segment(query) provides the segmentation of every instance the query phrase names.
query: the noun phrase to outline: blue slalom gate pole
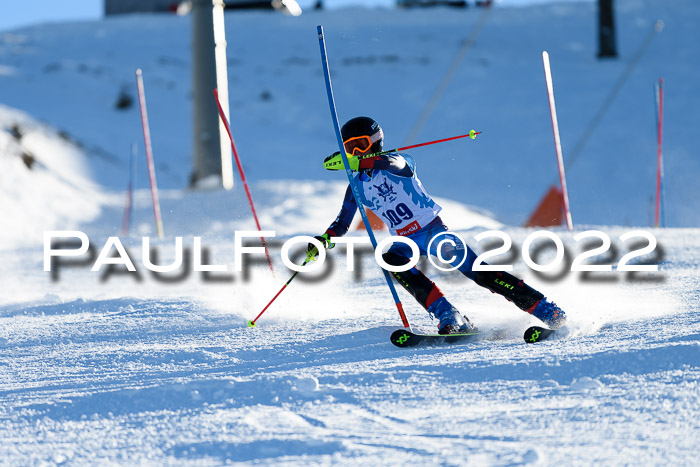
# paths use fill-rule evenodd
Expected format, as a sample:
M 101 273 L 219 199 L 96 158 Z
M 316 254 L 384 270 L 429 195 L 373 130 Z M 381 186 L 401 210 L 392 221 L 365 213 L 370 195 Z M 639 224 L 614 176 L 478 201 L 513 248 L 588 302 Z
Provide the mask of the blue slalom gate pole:
M 375 251 L 377 247 L 377 242 L 362 204 L 358 187 L 354 180 L 352 172 L 350 169 L 341 134 L 332 88 L 329 68 L 327 58 L 323 28 L 320 24 L 317 29 L 323 69 L 330 111 L 339 148 L 351 189 L 371 242 Z M 403 323 L 403 326 L 410 329 L 410 325 L 404 311 L 400 300 L 388 272 L 382 268 L 383 273 Z

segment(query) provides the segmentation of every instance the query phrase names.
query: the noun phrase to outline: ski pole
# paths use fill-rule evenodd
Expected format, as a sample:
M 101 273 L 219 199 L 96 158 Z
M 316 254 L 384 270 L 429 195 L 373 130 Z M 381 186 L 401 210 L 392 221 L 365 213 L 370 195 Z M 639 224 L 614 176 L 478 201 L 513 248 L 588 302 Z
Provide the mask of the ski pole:
M 428 142 L 416 144 L 408 146 L 392 149 L 384 151 L 377 153 L 361 156 L 361 158 L 366 158 L 373 157 L 378 155 L 410 149 L 444 142 L 462 138 L 468 137 L 475 140 L 476 135 L 483 133 L 481 132 L 477 132 L 472 129 L 468 134 L 446 138 Z
M 360 159 L 364 159 L 401 151 L 410 149 L 444 142 L 468 137 L 475 140 L 477 134 L 478 135 L 483 132 L 478 132 L 472 129 L 468 134 L 451 137 L 418 144 L 407 146 L 391 149 L 369 154 L 357 156 Z M 335 168 L 335 166 L 340 164 L 334 159 L 329 159 L 324 162 L 324 168 L 330 170 L 339 170 L 341 167 Z
M 277 293 L 263 309 L 256 318 L 247 322 L 248 327 L 256 327 L 256 322 L 277 298 L 282 292 L 292 281 L 297 275 L 300 271 L 296 271 L 282 287 Z M 303 268 L 308 262 L 307 258 L 302 265 Z

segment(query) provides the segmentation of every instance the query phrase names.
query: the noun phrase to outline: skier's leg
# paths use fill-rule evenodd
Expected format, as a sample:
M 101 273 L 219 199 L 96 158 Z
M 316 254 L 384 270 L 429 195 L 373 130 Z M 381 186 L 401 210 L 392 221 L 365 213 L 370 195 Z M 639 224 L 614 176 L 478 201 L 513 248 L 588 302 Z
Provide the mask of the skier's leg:
M 428 312 L 439 320 L 438 332 L 442 334 L 466 332 L 474 328 L 470 322 L 458 312 L 456 308 L 449 303 L 437 285 L 416 268 L 415 266 L 406 271 L 398 272 L 390 272 L 394 277 Z M 402 243 L 395 243 L 389 250 L 382 255 L 385 262 L 393 266 L 402 266 L 408 264 L 411 253 L 410 247 Z
M 479 271 L 473 272 L 474 280 L 477 284 L 503 296 L 521 309 L 531 314 L 553 328 L 557 328 L 565 325 L 566 317 L 564 311 L 554 303 L 547 300 L 542 293 L 529 286 L 522 280 L 506 272 L 500 271 Z
M 479 285 L 503 296 L 520 308 L 527 311 L 543 298 L 542 294 L 527 285 L 521 280 L 505 272 L 480 271 L 474 272 L 473 267 L 477 257 L 473 250 L 456 235 L 443 226 L 432 230 L 433 240 L 430 244 L 430 254 L 438 258 L 438 266 L 456 268 L 466 276 L 474 281 Z
M 524 283 L 524 281 L 506 272 L 500 271 L 478 271 L 473 273 L 473 279 L 479 285 L 492 291 L 504 297 L 513 303 L 522 310 L 527 311 L 543 298 L 543 294 Z
M 464 275 L 474 280 L 475 283 L 487 289 L 504 297 L 512 302 L 522 310 L 531 314 L 553 328 L 561 327 L 565 324 L 566 318 L 564 311 L 555 304 L 547 300 L 542 293 L 527 285 L 523 280 L 503 271 L 473 271 L 473 266 L 476 256 L 469 247 L 465 246 L 468 252 L 467 259 L 459 269 Z
M 419 270 L 415 267 L 406 271 L 398 272 L 391 272 L 395 279 L 427 310 L 433 302 L 444 296 L 441 290 L 427 277 Z M 402 243 L 395 243 L 389 250 L 382 255 L 385 262 L 392 266 L 403 266 L 409 263 L 411 254 L 410 248 L 406 245 Z
M 494 271 L 473 271 L 473 266 L 477 257 L 473 250 L 457 236 L 448 230 L 443 224 L 430 225 L 430 231 L 426 233 L 423 248 L 432 250 L 428 253 L 451 266 L 460 270 L 464 275 L 473 280 L 479 285 L 503 296 L 521 309 L 531 314 L 553 328 L 560 327 L 564 324 L 566 319 L 564 311 L 555 304 L 547 300 L 543 294 L 526 284 L 520 279 L 506 272 Z

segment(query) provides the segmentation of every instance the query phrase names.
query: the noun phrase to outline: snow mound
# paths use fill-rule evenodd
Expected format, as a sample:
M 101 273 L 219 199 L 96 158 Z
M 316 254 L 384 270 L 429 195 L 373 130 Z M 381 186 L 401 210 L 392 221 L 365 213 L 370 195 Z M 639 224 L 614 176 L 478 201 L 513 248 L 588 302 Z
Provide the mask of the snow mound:
M 85 156 L 81 148 L 71 142 L 50 126 L 39 123 L 23 112 L 0 105 L 0 204 L 0 214 L 4 227 L 0 231 L 0 249 L 12 249 L 20 246 L 42 242 L 43 230 L 65 230 L 75 228 L 81 223 L 93 220 L 100 212 L 101 203 L 105 196 L 90 179 L 90 174 L 86 169 Z

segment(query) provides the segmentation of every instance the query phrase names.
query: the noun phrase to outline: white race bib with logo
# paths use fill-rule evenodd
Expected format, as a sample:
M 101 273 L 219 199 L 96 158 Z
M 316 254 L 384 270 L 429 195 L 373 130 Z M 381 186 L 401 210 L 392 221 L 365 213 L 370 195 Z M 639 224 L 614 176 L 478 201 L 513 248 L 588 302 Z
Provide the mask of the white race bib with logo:
M 415 167 L 407 157 L 405 157 L 413 170 L 413 177 L 404 177 L 382 170 L 374 170 L 372 179 L 362 173 L 354 176 L 362 197 L 361 202 L 381 218 L 389 228 L 392 235 L 399 235 L 404 236 L 414 233 L 435 219 L 442 208 L 429 196 L 416 176 Z

